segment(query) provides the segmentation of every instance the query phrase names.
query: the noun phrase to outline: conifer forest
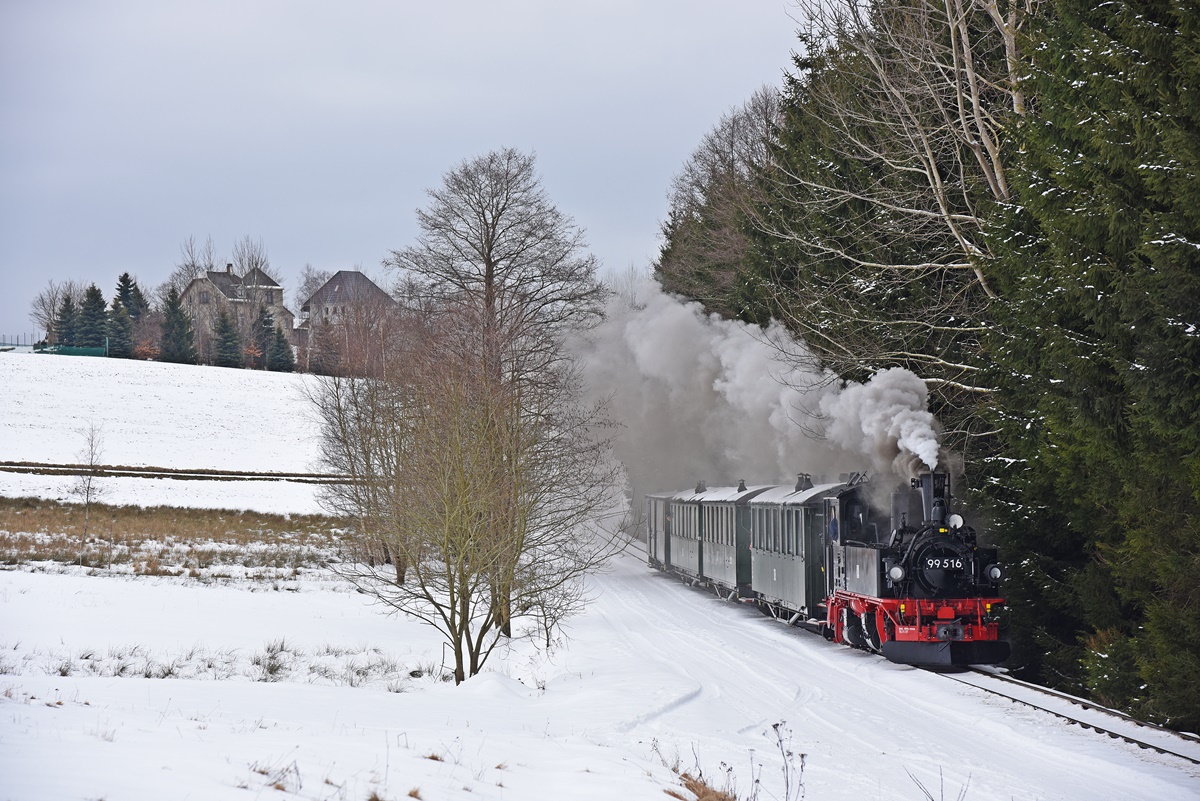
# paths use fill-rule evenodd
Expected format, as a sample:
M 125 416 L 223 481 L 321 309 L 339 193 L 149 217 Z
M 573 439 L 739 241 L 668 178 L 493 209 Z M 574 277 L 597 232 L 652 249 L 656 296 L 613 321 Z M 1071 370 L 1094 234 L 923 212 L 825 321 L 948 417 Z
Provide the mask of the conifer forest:
M 861 380 L 884 368 L 905 367 L 925 379 L 949 449 L 963 456 L 963 485 L 1009 564 L 1007 633 L 1015 673 L 1176 728 L 1200 730 L 1200 3 L 1183 0 L 1052 0 L 801 0 L 794 63 L 780 90 L 765 88 L 718 120 L 674 181 L 655 274 L 666 288 L 702 303 L 709 312 L 760 324 L 776 318 L 805 341 L 821 366 L 844 380 Z

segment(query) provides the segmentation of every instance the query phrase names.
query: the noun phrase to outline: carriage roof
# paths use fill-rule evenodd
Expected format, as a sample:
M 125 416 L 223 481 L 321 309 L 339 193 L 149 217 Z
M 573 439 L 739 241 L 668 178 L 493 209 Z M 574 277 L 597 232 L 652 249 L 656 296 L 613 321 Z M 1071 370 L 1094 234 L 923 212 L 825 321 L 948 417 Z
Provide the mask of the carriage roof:
M 845 486 L 843 482 L 835 482 L 816 485 L 802 490 L 797 490 L 791 486 L 781 486 L 773 487 L 755 497 L 751 503 L 757 505 L 801 505 L 806 504 L 817 498 L 830 494 Z

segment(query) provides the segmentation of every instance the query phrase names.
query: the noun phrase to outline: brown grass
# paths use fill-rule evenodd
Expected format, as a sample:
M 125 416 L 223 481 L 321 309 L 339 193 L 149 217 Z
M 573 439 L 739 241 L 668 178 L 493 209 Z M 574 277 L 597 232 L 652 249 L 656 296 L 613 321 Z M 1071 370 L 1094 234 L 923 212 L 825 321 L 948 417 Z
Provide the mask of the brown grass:
M 685 772 L 679 775 L 684 787 L 695 796 L 695 801 L 739 801 L 736 797 L 726 792 L 717 790 L 709 785 L 701 778 L 695 777 Z M 664 794 L 682 801 L 693 801 L 674 789 L 666 789 Z
M 26 498 L 0 498 L 0 564 L 14 565 L 48 561 L 96 568 L 130 564 L 135 572 L 148 575 L 194 575 L 224 564 L 285 569 L 320 566 L 336 545 L 338 521 L 324 516 L 286 516 L 249 512 L 92 504 L 88 536 L 83 535 L 83 509 L 81 505 Z

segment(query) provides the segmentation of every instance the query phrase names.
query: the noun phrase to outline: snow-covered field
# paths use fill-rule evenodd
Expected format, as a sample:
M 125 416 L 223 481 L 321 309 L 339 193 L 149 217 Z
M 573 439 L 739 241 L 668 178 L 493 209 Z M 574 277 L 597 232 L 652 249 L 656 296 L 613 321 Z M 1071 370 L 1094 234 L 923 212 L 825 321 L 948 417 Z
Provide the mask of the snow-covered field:
M 326 574 L 307 574 L 293 581 L 200 583 L 183 578 L 93 576 L 77 569 L 0 571 L 0 799 L 239 799 L 243 798 L 380 799 L 662 799 L 667 788 L 686 796 L 670 767 L 703 772 L 716 787 L 733 781 L 741 798 L 787 798 L 782 767 L 803 768 L 803 797 L 810 800 L 913 799 L 932 798 L 1017 801 L 1200 798 L 1200 769 L 1090 732 L 951 681 L 834 645 L 648 571 L 634 550 L 594 580 L 595 603 L 568 627 L 569 640 L 545 657 L 521 642 L 491 660 L 488 672 L 457 687 L 435 679 L 443 648 L 431 630 L 384 614 Z M 196 468 L 202 450 L 187 432 L 173 433 L 164 414 L 145 398 L 189 392 L 200 405 L 222 403 L 257 421 L 254 403 L 273 404 L 300 379 L 236 371 L 0 354 L 0 384 L 15 377 L 40 394 L 40 409 L 68 409 L 63 394 L 80 393 L 96 400 L 89 414 L 105 416 L 106 432 L 136 430 L 139 421 L 160 420 L 160 434 L 108 461 Z M 293 430 L 230 423 L 225 456 L 210 467 L 264 470 L 264 454 L 295 450 L 289 470 L 309 470 L 314 448 Z M 69 462 L 76 449 L 47 426 L 41 435 L 25 432 L 30 405 L 16 415 L 11 404 L 0 411 L 0 458 Z M 197 482 L 176 482 L 180 504 Z M 782 756 L 776 731 L 796 756 Z M 21 359 L 51 373 L 42 380 Z M 161 388 L 141 395 L 139 382 Z
M 121 360 L 10 352 L 0 354 L 0 387 L 4 387 L 4 401 L 0 411 L 0 460 L 61 464 L 81 464 L 86 432 L 93 424 L 102 436 L 102 449 L 96 462 L 107 465 L 286 473 L 320 472 L 316 422 L 306 396 L 313 383 L 311 376 Z M 104 503 L 242 509 L 266 512 L 318 513 L 316 485 L 291 482 L 186 481 L 170 479 L 103 478 Z M 69 499 L 70 477 L 0 472 L 0 495 Z

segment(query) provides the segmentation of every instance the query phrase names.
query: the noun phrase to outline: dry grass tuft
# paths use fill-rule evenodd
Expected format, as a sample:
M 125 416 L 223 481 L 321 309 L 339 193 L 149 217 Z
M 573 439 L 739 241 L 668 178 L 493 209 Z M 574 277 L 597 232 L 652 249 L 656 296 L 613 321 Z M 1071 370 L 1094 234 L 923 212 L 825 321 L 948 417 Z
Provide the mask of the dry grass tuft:
M 408 792 L 407 796 L 411 798 L 418 799 L 422 799 L 419 788 L 413 788 Z
M 425 758 L 432 761 L 443 762 L 445 758 L 441 755 L 436 753 L 431 753 L 427 755 L 426 754 Z
M 739 801 L 736 797 L 730 793 L 718 790 L 710 786 L 701 778 L 695 777 L 688 773 L 679 774 L 681 781 L 686 789 L 694 795 L 694 801 Z M 693 801 L 676 790 L 668 788 L 664 790 L 664 794 L 682 801 Z

